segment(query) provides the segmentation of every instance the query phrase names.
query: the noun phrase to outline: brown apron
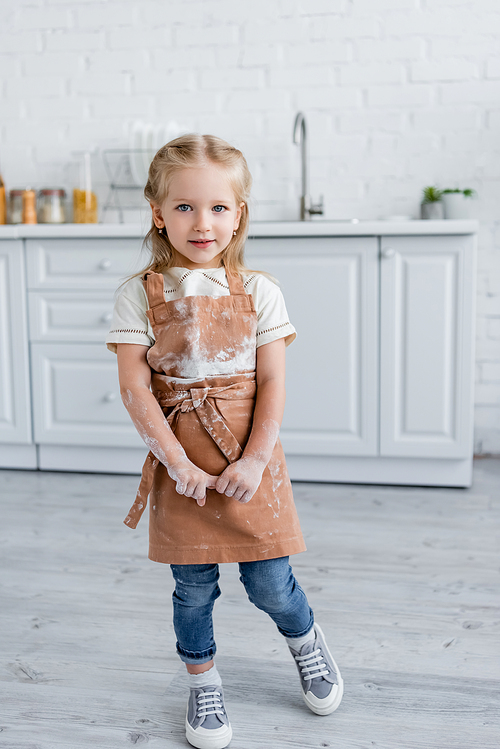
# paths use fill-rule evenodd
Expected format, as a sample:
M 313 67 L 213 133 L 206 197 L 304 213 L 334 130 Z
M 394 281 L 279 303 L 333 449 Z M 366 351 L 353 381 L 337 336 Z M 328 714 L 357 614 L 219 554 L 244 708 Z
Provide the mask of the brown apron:
M 143 276 L 150 309 L 147 313 L 155 336 L 155 343 L 148 351 L 147 358 L 152 370 L 152 390 L 187 456 L 195 465 L 212 475 L 220 475 L 227 465 L 239 459 L 251 431 L 256 389 L 255 374 L 257 318 L 251 295 L 246 294 L 240 276 L 227 274 L 230 295 L 220 297 L 192 296 L 166 302 L 163 275 L 149 272 Z M 157 562 L 177 564 L 193 564 L 252 561 L 291 555 L 305 550 L 282 447 L 278 440 L 259 487 L 250 502 L 242 504 L 213 490 L 207 490 L 206 504 L 200 508 L 194 499 L 179 495 L 164 465 L 150 452 L 146 458 L 135 502 L 124 522 L 135 529 L 150 496 L 149 558 Z M 189 380 L 172 382 L 169 377 Z

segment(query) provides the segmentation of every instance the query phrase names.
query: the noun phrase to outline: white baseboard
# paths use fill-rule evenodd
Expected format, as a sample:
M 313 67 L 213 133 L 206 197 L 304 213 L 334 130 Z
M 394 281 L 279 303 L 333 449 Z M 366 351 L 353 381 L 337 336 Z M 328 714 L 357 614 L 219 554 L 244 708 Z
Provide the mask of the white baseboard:
M 9 469 L 13 469 L 36 470 L 38 466 L 37 457 L 37 450 L 34 444 L 27 445 L 5 444 L 0 444 L 0 468 Z
M 319 481 L 339 483 L 430 486 L 469 487 L 472 482 L 472 457 L 465 459 L 439 459 L 364 457 L 353 457 L 307 456 L 287 455 L 287 465 L 292 480 L 301 481 Z
M 52 470 L 99 473 L 140 474 L 148 452 L 147 448 L 110 448 L 79 446 L 39 445 L 39 470 Z

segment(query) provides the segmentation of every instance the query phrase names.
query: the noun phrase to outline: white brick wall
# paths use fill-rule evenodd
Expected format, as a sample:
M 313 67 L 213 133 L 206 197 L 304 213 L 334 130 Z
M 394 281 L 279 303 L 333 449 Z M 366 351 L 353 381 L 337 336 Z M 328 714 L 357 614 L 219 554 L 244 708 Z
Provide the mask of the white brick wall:
M 215 0 L 3 0 L 0 5 L 0 167 L 8 187 L 55 184 L 71 185 L 73 151 L 84 148 L 125 147 L 133 120 L 165 122 L 172 118 L 195 130 L 220 134 L 244 149 L 255 177 L 255 211 L 258 218 L 293 218 L 297 217 L 298 151 L 291 143 L 292 119 L 299 108 L 307 113 L 310 136 L 312 197 L 325 196 L 327 217 L 377 218 L 398 212 L 417 216 L 421 188 L 425 185 L 476 187 L 481 199 L 475 204 L 481 221 L 478 278 L 476 425 L 476 452 L 500 454 L 500 44 L 500 1 L 494 0 Z M 101 200 L 106 193 L 105 184 L 99 185 Z M 96 168 L 97 178 L 102 180 L 102 168 Z

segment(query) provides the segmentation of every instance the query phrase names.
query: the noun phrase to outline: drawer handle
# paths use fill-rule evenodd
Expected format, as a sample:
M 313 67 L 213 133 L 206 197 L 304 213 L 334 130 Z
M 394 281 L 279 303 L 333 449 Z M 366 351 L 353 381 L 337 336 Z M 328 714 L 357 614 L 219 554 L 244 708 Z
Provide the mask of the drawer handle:
M 382 257 L 386 258 L 390 258 L 395 256 L 396 252 L 396 250 L 392 248 L 388 248 L 382 251 Z
M 112 312 L 106 312 L 108 313 L 104 313 L 101 317 L 101 322 L 103 323 L 107 323 L 111 322 L 112 318 Z
M 108 270 L 111 266 L 111 260 L 106 258 L 106 259 L 101 260 L 100 265 L 99 263 L 99 268 L 103 270 Z
M 115 401 L 118 395 L 114 392 L 109 392 L 104 395 L 103 400 L 104 402 L 111 403 Z

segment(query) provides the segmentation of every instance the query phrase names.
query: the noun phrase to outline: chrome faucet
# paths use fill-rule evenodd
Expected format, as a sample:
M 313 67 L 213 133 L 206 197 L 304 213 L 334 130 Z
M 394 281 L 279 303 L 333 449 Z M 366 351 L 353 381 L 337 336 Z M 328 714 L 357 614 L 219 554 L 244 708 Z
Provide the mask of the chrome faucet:
M 301 146 L 301 186 L 300 209 L 300 220 L 310 220 L 312 215 L 323 215 L 323 196 L 321 196 L 319 204 L 313 204 L 308 193 L 308 162 L 307 139 L 307 131 L 305 117 L 303 113 L 299 112 L 296 117 L 294 125 L 293 136 L 293 143 Z

